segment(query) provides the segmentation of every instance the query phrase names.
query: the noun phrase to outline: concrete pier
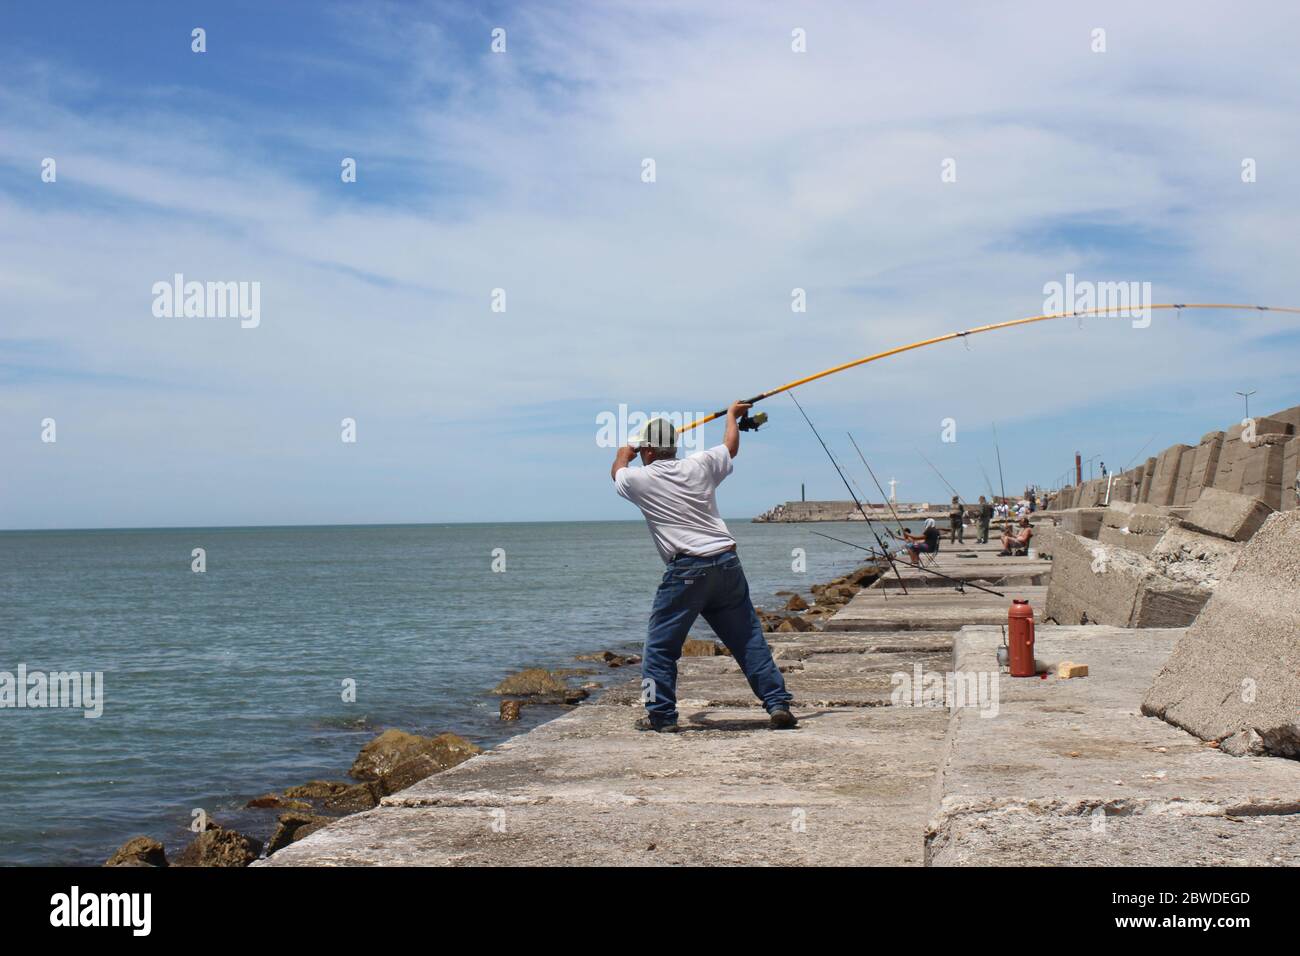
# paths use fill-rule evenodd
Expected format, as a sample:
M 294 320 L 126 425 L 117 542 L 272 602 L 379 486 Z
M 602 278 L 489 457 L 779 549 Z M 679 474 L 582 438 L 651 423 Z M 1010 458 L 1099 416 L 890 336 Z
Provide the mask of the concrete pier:
M 855 596 L 819 630 L 768 636 L 801 720 L 798 729 L 774 733 L 731 657 L 682 658 L 679 685 L 681 734 L 637 733 L 631 723 L 641 712 L 635 680 L 488 752 L 384 799 L 379 808 L 342 819 L 281 850 L 260 865 L 692 865 L 1300 864 L 1300 762 L 1223 754 L 1175 727 L 1139 713 L 1143 695 L 1182 630 L 1039 626 L 1037 657 L 1088 663 L 1085 678 L 1013 679 L 999 671 L 995 658 L 1011 597 L 1026 597 L 1041 611 L 1052 564 L 1042 559 L 999 558 L 996 546 L 945 545 L 933 565 L 951 577 L 1004 591 L 1000 598 L 905 567 L 906 595 L 891 574 Z M 993 680 L 993 699 L 916 706 L 922 698 L 897 691 L 920 675 L 952 673 Z

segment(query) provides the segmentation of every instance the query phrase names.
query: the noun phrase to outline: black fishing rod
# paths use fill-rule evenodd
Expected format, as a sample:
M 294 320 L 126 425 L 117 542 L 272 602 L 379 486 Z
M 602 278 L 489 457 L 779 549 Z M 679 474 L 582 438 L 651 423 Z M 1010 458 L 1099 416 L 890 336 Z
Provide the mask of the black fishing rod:
M 894 518 L 901 536 L 906 533 L 900 518 L 891 501 L 885 493 L 881 485 L 857 444 L 851 433 L 846 433 L 859 457 Z M 895 540 L 905 540 L 897 536 Z
M 1006 597 L 1004 593 L 964 580 L 949 576 L 935 569 L 923 566 L 919 562 L 915 567 L 955 583 L 958 591 L 964 593 L 964 589 L 968 586 L 1001 597 Z M 816 531 L 812 531 L 813 534 L 844 544 L 864 550 L 877 557 L 883 556 L 865 546 Z
M 998 444 L 995 422 L 992 426 L 995 446 L 995 450 L 997 454 L 998 468 L 1003 502 L 1006 503 L 1005 484 L 1003 474 L 1002 464 L 1000 456 L 1000 448 Z
M 950 484 L 927 457 L 922 453 L 918 449 L 918 453 L 941 480 L 949 489 L 958 500 L 959 504 L 962 504 L 960 494 L 955 487 Z
M 977 456 L 977 463 L 986 482 L 990 498 L 995 498 L 996 496 L 987 472 L 983 467 L 982 462 Z
M 787 392 L 803 417 L 828 456 L 859 511 L 868 523 L 868 528 L 871 532 L 882 552 L 887 552 L 884 544 L 871 526 L 871 522 L 860 501 L 854 493 L 843 471 L 792 391 Z M 886 553 L 885 557 L 899 581 L 905 596 L 907 592 L 905 583 L 892 557 Z
M 1130 460 L 1125 464 L 1121 470 L 1121 473 L 1128 470 L 1129 466 L 1136 460 L 1151 442 L 1155 437 L 1154 433 Z
M 913 567 L 922 571 L 933 574 L 956 583 L 959 591 L 964 591 L 964 587 L 967 582 L 961 580 L 947 575 L 929 566 L 922 564 L 919 560 Z M 862 452 L 850 432 L 848 436 L 859 456 L 880 493 L 884 496 L 883 488 L 874 473 Z M 901 520 L 889 499 L 885 496 L 885 501 L 898 524 L 900 532 L 907 534 L 903 528 Z M 972 583 L 971 586 L 995 595 L 1004 597 L 1005 595 L 987 588 L 982 587 Z M 865 548 L 863 546 L 832 537 L 833 540 L 841 541 L 841 543 L 849 544 L 856 547 Z M 831 537 L 828 535 L 822 535 L 825 537 Z

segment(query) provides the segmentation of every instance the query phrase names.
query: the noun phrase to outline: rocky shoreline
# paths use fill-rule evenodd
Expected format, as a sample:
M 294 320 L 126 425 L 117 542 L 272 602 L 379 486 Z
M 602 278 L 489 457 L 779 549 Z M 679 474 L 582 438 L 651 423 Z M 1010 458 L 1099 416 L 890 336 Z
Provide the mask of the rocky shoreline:
M 269 818 L 260 829 L 270 834 L 266 840 L 204 818 L 202 831 L 170 859 L 162 841 L 143 835 L 127 840 L 107 860 L 104 866 L 185 867 L 243 867 L 269 855 L 344 817 L 376 808 L 382 799 L 484 752 L 483 748 L 450 731 L 431 738 L 388 727 L 363 746 L 347 772 L 350 780 L 314 780 L 255 797 L 243 806 L 244 811 L 265 811 Z M 607 687 L 606 683 L 579 679 L 599 673 L 591 667 L 528 668 L 506 675 L 489 693 L 500 698 L 499 717 L 506 724 L 520 721 L 523 708 L 540 706 L 572 709 Z M 881 573 L 877 565 L 869 564 L 809 589 L 810 601 L 795 591 L 781 591 L 775 596 L 788 598 L 778 611 L 755 607 L 766 633 L 788 633 L 815 630 L 863 588 L 871 585 Z M 604 650 L 575 655 L 576 663 L 619 669 L 641 663 L 638 655 Z M 683 646 L 683 657 L 728 656 L 729 651 L 717 640 L 691 638 Z M 243 830 L 259 829 L 245 824 Z
M 265 812 L 261 827 L 244 823 L 239 830 L 202 817 L 202 828 L 185 847 L 170 857 L 162 840 L 140 835 L 125 842 L 102 865 L 112 867 L 245 867 L 344 817 L 375 808 L 381 799 L 484 752 L 483 748 L 452 732 L 427 737 L 388 727 L 364 745 L 346 773 L 351 780 L 314 780 L 257 796 L 245 803 L 241 811 L 260 816 L 257 811 Z M 577 679 L 599 673 L 591 667 L 556 668 L 529 668 L 507 675 L 488 693 L 500 697 L 499 717 L 506 725 L 520 720 L 524 706 L 571 709 L 608 685 L 598 681 Z M 606 650 L 576 655 L 575 660 L 614 669 L 640 663 L 639 656 Z M 270 833 L 265 840 L 247 831 Z

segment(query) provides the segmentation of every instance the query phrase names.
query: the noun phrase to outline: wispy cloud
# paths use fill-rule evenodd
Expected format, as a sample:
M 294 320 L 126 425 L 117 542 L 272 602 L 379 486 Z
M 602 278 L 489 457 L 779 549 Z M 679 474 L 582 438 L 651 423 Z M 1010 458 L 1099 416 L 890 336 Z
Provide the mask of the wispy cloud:
M 192 13 L 156 7 L 136 34 L 45 36 L 19 14 L 0 68 L 0 303 L 7 339 L 60 344 L 55 364 L 15 363 L 0 427 L 10 471 L 0 527 L 237 522 L 272 513 L 287 521 L 624 516 L 594 443 L 596 413 L 618 407 L 705 409 L 841 360 L 937 332 L 1039 311 L 1043 284 L 1068 272 L 1101 280 L 1152 280 L 1157 296 L 1297 303 L 1297 68 L 1289 48 L 1300 18 L 1291 5 L 1115 4 L 1068 10 L 1032 5 L 596 3 L 557 3 L 340 5 L 314 16 L 304 7 L 231 6 L 211 28 L 208 54 L 188 52 Z M 833 430 L 857 429 L 912 496 L 942 493 L 912 447 L 937 441 L 941 417 L 954 416 L 972 444 L 993 419 L 1016 446 L 1017 481 L 1052 479 L 1076 443 L 1139 445 L 1156 421 L 1166 443 L 1194 437 L 1235 414 L 1229 383 L 1249 381 L 1289 405 L 1294 353 L 1274 347 L 1281 319 L 1189 316 L 1136 331 L 1123 322 L 1068 323 L 920 351 L 809 387 L 809 409 Z M 838 492 L 787 415 L 734 479 L 729 509 L 755 512 L 814 476 Z M 179 272 L 196 279 L 261 281 L 262 326 L 152 317 L 150 286 Z M 979 482 L 975 448 L 958 441 L 949 478 Z M 39 444 L 39 420 L 58 414 L 58 451 Z M 340 447 L 338 421 L 357 418 L 360 442 Z M 57 158 L 58 183 L 39 181 L 44 156 Z M 358 160 L 358 183 L 340 182 L 342 158 Z M 507 53 L 490 53 L 490 30 L 507 29 Z M 792 288 L 807 289 L 808 313 L 790 312 Z M 1240 182 L 1244 157 L 1258 161 L 1259 182 Z M 1107 29 L 1107 53 L 1088 49 L 1093 28 Z M 940 182 L 940 161 L 955 158 L 958 182 Z M 807 30 L 808 53 L 790 51 L 794 28 Z M 657 161 L 657 182 L 639 180 L 643 158 Z M 506 289 L 507 312 L 490 311 L 494 288 Z

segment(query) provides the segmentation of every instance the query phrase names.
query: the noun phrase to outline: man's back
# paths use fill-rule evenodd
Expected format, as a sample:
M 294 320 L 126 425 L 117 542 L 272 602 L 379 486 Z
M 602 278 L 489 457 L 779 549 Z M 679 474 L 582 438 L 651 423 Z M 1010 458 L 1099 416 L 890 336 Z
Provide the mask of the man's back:
M 667 564 L 676 554 L 711 555 L 735 546 L 735 542 L 720 515 L 716 501 L 716 488 L 732 471 L 732 457 L 725 446 L 719 445 L 684 459 L 660 459 L 638 469 L 621 468 L 614 477 L 617 494 L 635 503 L 641 509 L 661 557 Z

